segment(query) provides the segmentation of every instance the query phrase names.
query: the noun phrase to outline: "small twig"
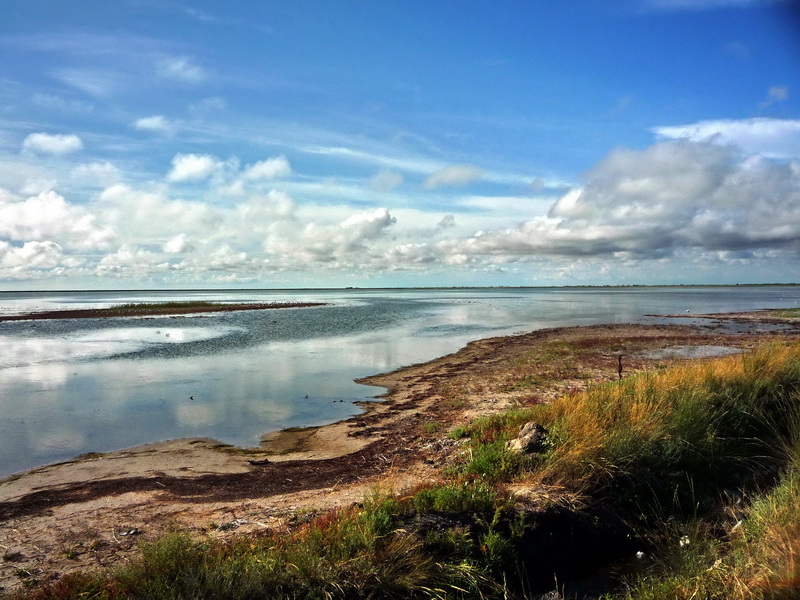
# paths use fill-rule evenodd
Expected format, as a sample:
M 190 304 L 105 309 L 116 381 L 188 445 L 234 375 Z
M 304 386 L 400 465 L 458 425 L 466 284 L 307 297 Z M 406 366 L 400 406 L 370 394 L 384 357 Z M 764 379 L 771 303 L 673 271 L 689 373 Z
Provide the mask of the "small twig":
M 256 521 L 244 519 L 236 519 L 237 524 L 251 524 L 260 526 L 268 529 L 270 526 L 264 523 Z

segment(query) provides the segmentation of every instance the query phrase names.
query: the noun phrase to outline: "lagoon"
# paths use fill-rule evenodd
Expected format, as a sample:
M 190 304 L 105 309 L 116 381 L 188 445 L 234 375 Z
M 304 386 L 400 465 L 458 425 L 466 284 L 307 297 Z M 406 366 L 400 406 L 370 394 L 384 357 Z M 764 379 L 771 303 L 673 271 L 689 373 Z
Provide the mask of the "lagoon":
M 172 438 L 209 437 L 240 446 L 256 446 L 264 433 L 285 427 L 319 425 L 356 415 L 361 410 L 354 402 L 370 399 L 382 391 L 354 383 L 354 379 L 424 361 L 458 350 L 470 340 L 525 332 L 548 327 L 630 322 L 635 323 L 675 322 L 646 314 L 690 314 L 798 307 L 800 286 L 732 286 L 728 287 L 579 288 L 463 288 L 453 289 L 237 290 L 85 292 L 0 292 L 0 315 L 59 309 L 100 308 L 124 303 L 196 300 L 223 302 L 326 302 L 320 307 L 201 314 L 186 316 L 0 322 L 0 477 L 88 452 L 103 452 Z

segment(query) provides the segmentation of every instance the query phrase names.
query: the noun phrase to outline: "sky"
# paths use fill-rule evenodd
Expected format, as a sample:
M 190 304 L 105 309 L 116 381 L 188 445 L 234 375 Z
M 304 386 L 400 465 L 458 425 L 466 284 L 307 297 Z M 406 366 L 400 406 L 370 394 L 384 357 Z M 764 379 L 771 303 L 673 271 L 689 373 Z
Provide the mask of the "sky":
M 283 288 L 337 287 L 712 284 L 800 282 L 800 6 L 791 0 L 503 0 L 347 0 L 236 2 L 161 0 L 0 0 L 0 289 Z

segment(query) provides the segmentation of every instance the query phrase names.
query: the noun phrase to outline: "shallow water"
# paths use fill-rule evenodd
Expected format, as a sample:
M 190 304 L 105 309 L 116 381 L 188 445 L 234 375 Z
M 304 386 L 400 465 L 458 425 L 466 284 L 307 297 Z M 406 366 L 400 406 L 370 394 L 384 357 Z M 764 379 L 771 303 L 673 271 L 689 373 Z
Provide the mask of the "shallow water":
M 325 424 L 360 412 L 353 402 L 375 396 L 382 391 L 353 383 L 356 378 L 431 359 L 458 349 L 471 340 L 556 326 L 619 322 L 662 322 L 644 314 L 706 313 L 798 306 L 800 289 L 795 287 L 717 288 L 505 289 L 140 292 L 0 293 L 0 314 L 69 308 L 96 308 L 130 302 L 196 299 L 219 301 L 324 301 L 324 307 L 202 314 L 194 316 L 1 322 L 0 332 L 0 476 L 88 452 L 102 452 L 172 438 L 206 436 L 242 446 L 257 445 L 262 434 L 283 427 Z

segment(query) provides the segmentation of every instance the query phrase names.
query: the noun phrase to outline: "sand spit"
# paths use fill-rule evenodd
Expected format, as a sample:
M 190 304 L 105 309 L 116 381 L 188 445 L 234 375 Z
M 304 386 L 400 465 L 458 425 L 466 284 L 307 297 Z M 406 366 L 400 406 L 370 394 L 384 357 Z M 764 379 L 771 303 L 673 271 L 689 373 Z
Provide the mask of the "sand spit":
M 272 303 L 204 303 L 192 305 L 179 303 L 167 303 L 163 304 L 153 303 L 150 307 L 145 304 L 93 309 L 59 310 L 13 315 L 0 315 L 0 321 L 71 319 L 128 317 L 175 316 L 219 312 L 281 309 L 288 308 L 306 308 L 326 305 L 319 302 L 274 302 Z

